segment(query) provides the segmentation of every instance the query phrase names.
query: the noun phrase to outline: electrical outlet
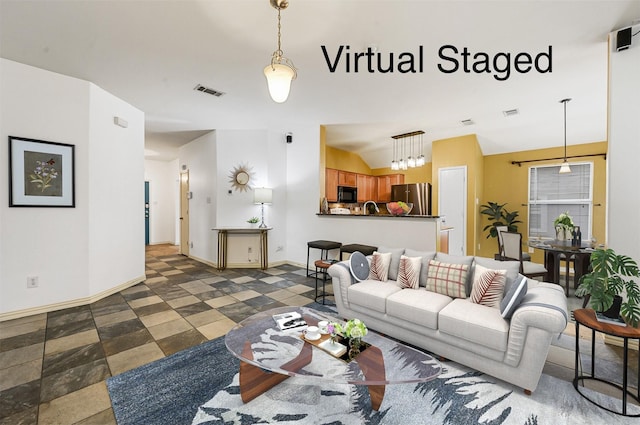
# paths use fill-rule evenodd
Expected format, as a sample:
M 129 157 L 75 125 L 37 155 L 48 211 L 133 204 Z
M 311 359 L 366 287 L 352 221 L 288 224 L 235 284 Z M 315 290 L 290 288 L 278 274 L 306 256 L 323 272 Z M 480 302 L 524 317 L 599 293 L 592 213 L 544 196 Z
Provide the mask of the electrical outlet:
M 37 288 L 38 286 L 38 276 L 28 276 L 27 279 L 27 288 Z
M 533 254 L 534 252 L 534 248 L 532 247 L 528 247 L 528 252 L 529 254 Z

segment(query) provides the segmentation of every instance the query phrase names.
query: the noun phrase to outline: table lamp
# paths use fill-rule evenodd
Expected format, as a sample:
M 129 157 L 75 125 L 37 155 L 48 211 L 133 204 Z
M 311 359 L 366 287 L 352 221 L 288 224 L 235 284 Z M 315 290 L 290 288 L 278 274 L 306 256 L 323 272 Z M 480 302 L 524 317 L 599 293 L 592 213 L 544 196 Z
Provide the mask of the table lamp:
M 268 188 L 254 188 L 254 204 L 261 204 L 262 219 L 259 228 L 266 228 L 267 226 L 264 221 L 264 204 L 272 204 L 272 189 Z

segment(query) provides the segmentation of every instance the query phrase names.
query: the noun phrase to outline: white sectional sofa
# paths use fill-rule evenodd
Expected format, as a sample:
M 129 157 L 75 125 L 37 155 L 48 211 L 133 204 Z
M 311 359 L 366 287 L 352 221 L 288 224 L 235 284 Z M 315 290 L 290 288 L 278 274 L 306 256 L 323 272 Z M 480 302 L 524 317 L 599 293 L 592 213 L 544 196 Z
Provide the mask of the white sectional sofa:
M 502 262 L 480 257 L 458 257 L 440 253 L 381 248 L 377 251 L 392 253 L 387 281 L 373 280 L 356 281 L 351 274 L 348 261 L 336 263 L 327 270 L 332 279 L 338 313 L 343 318 L 360 318 L 370 328 L 523 388 L 527 394 L 536 389 L 552 340 L 564 330 L 568 322 L 567 304 L 564 292 L 558 285 L 527 279 L 518 274 L 519 262 Z M 498 270 L 507 275 L 501 306 L 489 306 L 472 302 L 469 297 L 474 282 L 481 277 L 475 273 Z M 465 284 L 465 299 L 434 292 L 429 269 L 434 273 L 442 264 L 466 264 L 468 272 Z M 406 269 L 399 270 L 400 257 L 404 256 L 411 258 L 421 257 L 418 288 L 402 288 L 397 280 L 399 271 L 404 273 L 400 283 L 406 282 Z M 525 297 L 515 295 L 516 287 L 527 290 Z M 502 310 L 508 318 L 503 317 Z

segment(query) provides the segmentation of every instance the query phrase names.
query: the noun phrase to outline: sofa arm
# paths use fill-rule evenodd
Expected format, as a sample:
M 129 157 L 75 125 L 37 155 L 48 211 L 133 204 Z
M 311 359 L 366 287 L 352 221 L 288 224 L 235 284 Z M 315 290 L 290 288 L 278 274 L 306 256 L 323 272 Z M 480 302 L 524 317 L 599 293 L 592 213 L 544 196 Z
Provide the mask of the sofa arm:
M 545 332 L 550 340 L 552 336 L 561 334 L 565 329 L 569 321 L 566 298 L 563 289 L 558 285 L 541 282 L 534 287 L 529 289 L 524 299 L 513 315 L 510 322 L 509 339 L 505 362 L 510 365 L 517 366 L 519 362 L 526 343 L 529 328 L 536 328 Z
M 348 288 L 352 283 L 352 277 L 349 266 L 349 260 L 344 261 L 332 264 L 328 269 L 328 273 L 332 278 L 332 282 L 336 305 L 339 311 L 341 306 L 348 307 Z

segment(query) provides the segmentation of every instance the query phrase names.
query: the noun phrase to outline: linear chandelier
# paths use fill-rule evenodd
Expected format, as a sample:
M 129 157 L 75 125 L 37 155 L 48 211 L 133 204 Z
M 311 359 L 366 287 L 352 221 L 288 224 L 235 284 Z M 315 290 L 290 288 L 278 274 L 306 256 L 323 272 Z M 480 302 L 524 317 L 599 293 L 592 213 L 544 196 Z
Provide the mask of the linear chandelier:
M 393 148 L 391 166 L 391 170 L 407 170 L 408 168 L 412 168 L 424 166 L 426 162 L 425 157 L 423 154 L 423 137 L 424 131 L 420 130 L 393 136 L 390 137 L 393 139 Z M 414 146 L 417 145 L 417 150 L 418 156 L 414 158 Z M 407 149 L 406 143 L 409 143 L 409 149 Z M 409 156 L 405 159 L 406 153 Z
M 270 5 L 278 11 L 277 38 L 277 49 L 272 53 L 271 63 L 264 68 L 264 74 L 267 80 L 269 92 L 272 100 L 278 103 L 282 103 L 286 101 L 289 95 L 291 83 L 297 76 L 297 71 L 291 60 L 285 57 L 281 48 L 281 10 L 286 9 L 289 4 L 287 0 L 270 0 Z

